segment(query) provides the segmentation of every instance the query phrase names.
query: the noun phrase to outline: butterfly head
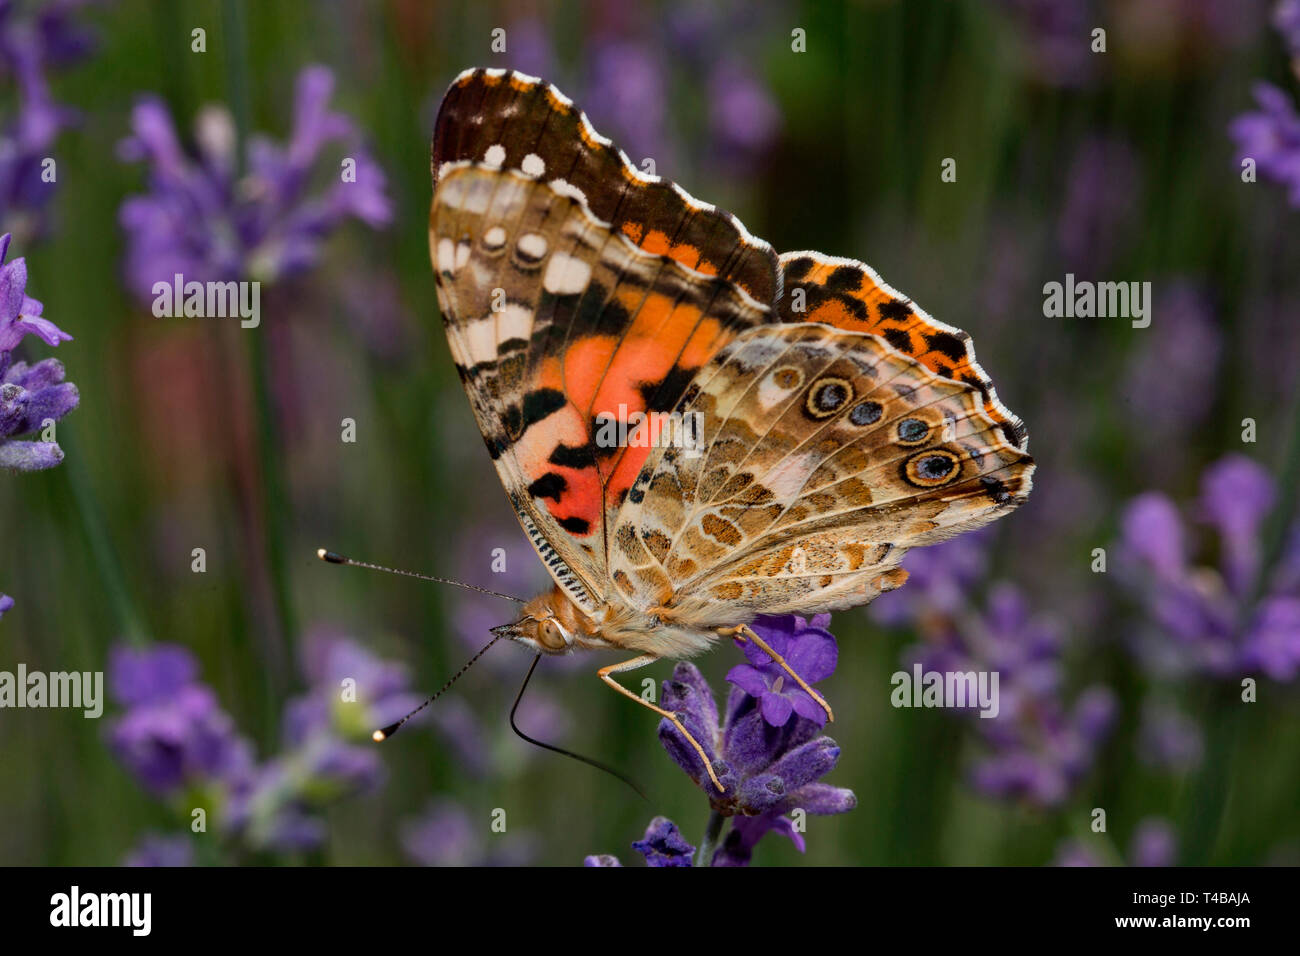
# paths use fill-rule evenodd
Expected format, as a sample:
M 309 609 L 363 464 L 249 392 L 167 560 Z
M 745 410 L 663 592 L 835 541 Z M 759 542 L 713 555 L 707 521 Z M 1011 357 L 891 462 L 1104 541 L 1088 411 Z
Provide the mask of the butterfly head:
M 585 615 L 557 588 L 530 601 L 524 606 L 522 618 L 514 622 L 492 628 L 492 633 L 515 641 L 535 652 L 555 655 L 567 653 L 588 643 L 591 626 Z

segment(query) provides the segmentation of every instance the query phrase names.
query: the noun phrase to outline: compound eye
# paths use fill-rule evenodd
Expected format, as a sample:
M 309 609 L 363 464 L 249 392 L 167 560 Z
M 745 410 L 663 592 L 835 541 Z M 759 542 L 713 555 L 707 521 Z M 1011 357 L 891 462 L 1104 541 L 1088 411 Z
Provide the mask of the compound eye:
M 543 647 L 549 650 L 564 650 L 568 645 L 568 641 L 564 632 L 560 625 L 553 618 L 542 621 L 538 630 L 539 640 Z

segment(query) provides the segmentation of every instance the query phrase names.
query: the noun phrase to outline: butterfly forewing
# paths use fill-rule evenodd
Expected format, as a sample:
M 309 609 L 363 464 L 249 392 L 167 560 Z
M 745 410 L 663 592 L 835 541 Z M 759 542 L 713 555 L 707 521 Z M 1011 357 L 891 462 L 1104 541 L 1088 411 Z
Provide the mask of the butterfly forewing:
M 697 370 L 724 344 L 743 330 L 772 319 L 769 312 L 732 284 L 693 272 L 667 256 L 649 254 L 593 217 L 583 201 L 564 189 L 516 171 L 463 163 L 445 169 L 435 194 L 429 235 L 448 340 L 483 436 L 522 523 L 558 581 L 586 611 L 596 606 L 605 590 L 605 523 L 622 501 L 650 451 L 649 441 L 630 442 L 617 430 L 602 429 L 603 422 L 625 423 L 636 414 L 672 408 Z

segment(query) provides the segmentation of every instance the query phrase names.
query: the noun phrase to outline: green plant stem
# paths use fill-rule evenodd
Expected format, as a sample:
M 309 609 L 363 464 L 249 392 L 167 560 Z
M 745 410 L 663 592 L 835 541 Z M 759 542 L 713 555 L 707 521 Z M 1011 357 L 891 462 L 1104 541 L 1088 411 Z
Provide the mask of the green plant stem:
M 148 638 L 126 586 L 118 560 L 104 522 L 102 511 L 90 483 L 75 440 L 75 433 L 61 425 L 61 437 L 65 450 L 65 459 L 61 466 L 76 504 L 89 550 L 108 595 L 117 625 L 117 630 L 125 640 L 134 646 L 143 646 L 148 643 Z M 75 441 L 68 442 L 70 432 Z
M 716 810 L 712 810 L 702 839 L 696 854 L 695 863 L 697 867 L 704 867 L 711 866 L 711 862 L 720 840 L 721 834 L 727 819 L 723 814 Z
M 282 672 L 278 676 L 283 691 L 291 684 L 297 661 L 296 647 L 297 625 L 288 573 L 287 487 L 281 467 L 282 442 L 279 434 L 272 384 L 271 360 L 266 333 L 259 328 L 252 331 L 249 355 L 254 391 L 259 465 L 262 489 L 261 505 L 268 571 L 271 579 L 272 599 L 283 651 Z M 246 30 L 243 0 L 225 0 L 222 9 L 229 97 L 234 119 L 236 138 L 235 150 L 237 175 L 242 175 L 246 161 L 246 146 L 250 123 Z

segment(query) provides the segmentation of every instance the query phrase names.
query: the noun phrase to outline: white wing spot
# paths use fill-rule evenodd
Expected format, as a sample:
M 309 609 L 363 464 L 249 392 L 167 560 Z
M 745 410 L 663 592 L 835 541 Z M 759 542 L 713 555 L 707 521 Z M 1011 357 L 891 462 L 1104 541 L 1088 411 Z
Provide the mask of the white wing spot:
M 469 260 L 471 252 L 471 247 L 469 241 L 462 241 L 456 245 L 455 254 L 454 270 L 459 271 Z
M 587 262 L 563 252 L 556 252 L 550 257 L 543 279 L 543 286 L 547 291 L 557 295 L 577 294 L 587 287 L 591 274 L 591 267 Z
M 540 177 L 545 171 L 545 164 L 539 155 L 532 153 L 528 153 L 524 158 L 521 165 L 521 169 L 524 174 L 534 178 Z
M 455 243 L 449 238 L 444 237 L 439 239 L 437 246 L 437 254 L 438 268 L 440 272 L 449 273 L 454 272 L 455 254 Z
M 546 253 L 548 246 L 546 238 L 538 233 L 528 233 L 521 236 L 518 242 L 518 250 L 525 258 L 535 262 L 540 260 Z
M 504 147 L 499 144 L 490 145 L 484 154 L 483 163 L 490 168 L 500 168 L 504 162 L 506 157 L 506 152 Z
M 483 242 L 486 247 L 493 250 L 503 247 L 506 241 L 506 233 L 503 227 L 499 226 L 495 226 L 487 230 L 483 237 Z

